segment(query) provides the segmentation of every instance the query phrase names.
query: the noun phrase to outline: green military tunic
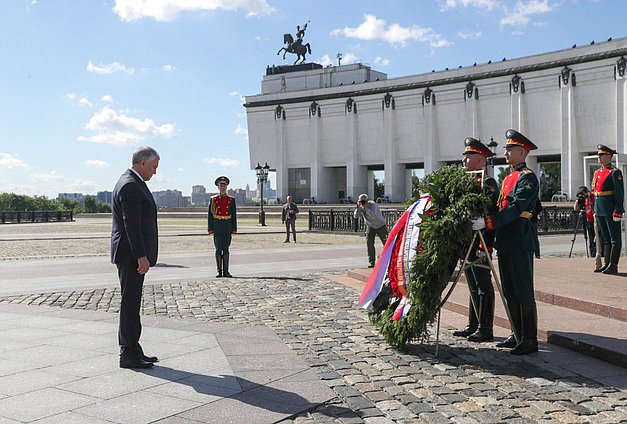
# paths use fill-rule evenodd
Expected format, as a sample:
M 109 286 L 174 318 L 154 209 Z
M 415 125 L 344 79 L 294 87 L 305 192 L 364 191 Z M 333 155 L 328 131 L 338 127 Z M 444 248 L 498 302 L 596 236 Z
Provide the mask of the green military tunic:
M 539 190 L 538 179 L 534 172 L 523 163 L 512 166 L 512 171 L 503 182 L 498 203 L 499 210 L 495 217 L 496 239 L 495 246 L 498 252 L 498 261 L 504 296 L 508 301 L 512 301 L 522 304 L 535 304 L 533 281 L 533 257 L 535 249 L 535 237 L 534 230 L 530 221 L 531 214 L 537 202 Z
M 211 197 L 208 210 L 208 231 L 213 232 L 214 238 L 214 243 L 216 250 L 215 255 L 228 255 L 231 241 L 232 235 L 237 232 L 236 207 L 235 199 L 231 196 L 218 194 Z
M 494 178 L 489 177 L 484 180 L 484 190 L 491 200 L 490 205 L 491 205 L 486 218 L 486 228 L 482 230 L 482 234 L 487 245 L 488 250 L 491 252 L 493 247 L 495 235 L 494 222 L 493 216 L 497 211 L 497 203 L 499 196 L 499 188 Z M 491 270 L 477 266 L 473 266 L 467 269 L 465 273 L 468 285 L 470 291 L 480 296 L 485 295 L 494 296 L 494 291 L 491 276 Z M 475 244 L 471 250 L 468 260 L 473 261 L 477 259 L 476 251 L 480 249 L 480 241 L 477 237 Z

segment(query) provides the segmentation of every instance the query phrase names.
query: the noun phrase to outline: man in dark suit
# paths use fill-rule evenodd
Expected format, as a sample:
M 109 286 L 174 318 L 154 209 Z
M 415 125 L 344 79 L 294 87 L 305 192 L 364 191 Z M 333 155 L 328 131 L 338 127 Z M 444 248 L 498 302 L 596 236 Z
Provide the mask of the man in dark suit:
M 120 348 L 120 368 L 149 368 L 159 360 L 155 357 L 145 356 L 139 342 L 141 331 L 140 310 L 143 284 L 145 275 L 156 263 L 158 248 L 157 211 L 153 197 L 145 182 L 149 180 L 156 172 L 160 158 L 157 152 L 149 147 L 140 147 L 134 153 L 132 159 L 132 167 L 124 172 L 118 181 L 113 191 L 112 215 L 113 219 L 111 242 L 111 261 L 117 266 L 121 289 L 120 318 L 118 336 Z

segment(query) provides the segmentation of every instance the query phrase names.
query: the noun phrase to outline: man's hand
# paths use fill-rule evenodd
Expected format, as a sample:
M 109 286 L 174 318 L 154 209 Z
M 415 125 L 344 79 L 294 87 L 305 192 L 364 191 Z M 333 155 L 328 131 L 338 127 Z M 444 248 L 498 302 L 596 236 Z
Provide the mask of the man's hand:
M 146 274 L 150 268 L 150 264 L 147 258 L 145 256 L 137 259 L 138 263 L 138 265 L 137 272 L 142 275 Z
M 613 221 L 616 222 L 620 222 L 622 220 L 623 214 L 621 213 L 615 213 L 617 212 L 613 213 Z
M 212 230 L 208 230 L 208 234 L 210 235 L 214 233 L 213 232 Z
M 480 230 L 484 228 L 485 228 L 485 218 L 483 217 L 479 217 L 472 220 L 471 221 L 473 230 Z

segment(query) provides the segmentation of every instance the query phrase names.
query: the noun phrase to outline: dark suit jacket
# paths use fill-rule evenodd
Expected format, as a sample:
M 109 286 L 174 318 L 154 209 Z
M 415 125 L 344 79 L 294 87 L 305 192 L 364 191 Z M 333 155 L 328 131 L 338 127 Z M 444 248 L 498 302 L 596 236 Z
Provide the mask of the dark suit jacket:
M 128 169 L 119 179 L 113 191 L 112 200 L 112 213 L 113 219 L 111 241 L 111 262 L 117 264 L 126 262 L 146 256 L 152 267 L 157 263 L 158 244 L 157 211 L 153 197 L 145 182 L 132 171 Z

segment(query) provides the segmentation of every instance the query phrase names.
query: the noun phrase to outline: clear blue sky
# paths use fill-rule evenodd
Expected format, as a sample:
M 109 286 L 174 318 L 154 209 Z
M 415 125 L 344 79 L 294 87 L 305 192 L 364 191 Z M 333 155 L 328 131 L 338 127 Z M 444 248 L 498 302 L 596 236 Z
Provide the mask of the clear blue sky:
M 505 58 L 519 57 L 626 36 L 627 2 L 616 0 L 342 0 L 338 1 L 316 0 L 3 0 L 0 21 L 0 191 L 54 197 L 61 191 L 91 194 L 112 188 L 119 175 L 129 166 L 131 154 L 138 145 L 153 145 L 162 156 L 158 173 L 150 184 L 151 190 L 178 189 L 188 196 L 194 183 L 213 188 L 213 180 L 222 173 L 231 177 L 231 187 L 255 186 L 255 175 L 249 165 L 245 112 L 241 96 L 258 94 L 266 65 L 292 63 L 292 55 L 283 61 L 275 54 L 282 45 L 282 35 L 310 20 L 304 40 L 310 43 L 313 52 L 309 60 L 324 64 L 337 63 L 337 52 L 344 54 L 342 63 L 361 62 L 394 78 Z

